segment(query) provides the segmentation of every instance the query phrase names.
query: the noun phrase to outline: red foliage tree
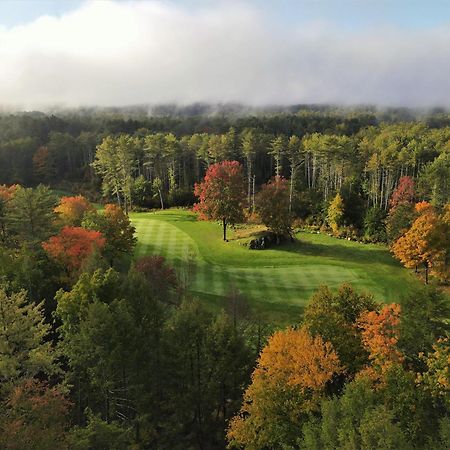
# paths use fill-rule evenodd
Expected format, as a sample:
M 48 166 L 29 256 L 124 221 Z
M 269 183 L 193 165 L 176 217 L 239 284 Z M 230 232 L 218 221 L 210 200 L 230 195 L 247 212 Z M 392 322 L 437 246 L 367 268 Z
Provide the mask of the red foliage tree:
M 174 269 L 166 263 L 164 256 L 145 256 L 138 259 L 135 264 L 135 268 L 138 272 L 142 273 L 149 282 L 153 292 L 163 294 L 167 293 L 171 289 L 176 289 L 178 286 L 177 278 Z
M 413 203 L 415 195 L 414 182 L 412 178 L 408 176 L 404 176 L 400 178 L 399 183 L 397 187 L 394 191 L 392 195 L 390 200 L 390 204 L 391 208 L 396 208 L 398 205 L 406 203 Z
M 243 220 L 244 216 L 243 209 L 245 198 L 243 171 L 242 165 L 236 161 L 224 161 L 210 166 L 202 182 L 195 185 L 194 193 L 199 198 L 199 202 L 194 207 L 194 211 L 199 213 L 201 218 L 211 220 L 220 220 L 223 224 L 223 238 L 226 242 L 226 228 L 228 224 L 232 225 Z
M 64 227 L 57 236 L 53 236 L 47 241 L 41 244 L 49 256 L 64 265 L 69 272 L 75 271 L 81 268 L 84 262 L 92 255 L 94 251 L 103 249 L 106 241 L 100 232 L 77 227 Z
M 79 195 L 80 196 L 64 197 L 61 198 L 58 206 L 54 210 L 58 215 L 60 220 L 64 225 L 69 226 L 74 226 L 78 227 L 82 224 L 83 217 L 86 212 L 93 211 L 94 209 L 91 203 L 83 196 Z

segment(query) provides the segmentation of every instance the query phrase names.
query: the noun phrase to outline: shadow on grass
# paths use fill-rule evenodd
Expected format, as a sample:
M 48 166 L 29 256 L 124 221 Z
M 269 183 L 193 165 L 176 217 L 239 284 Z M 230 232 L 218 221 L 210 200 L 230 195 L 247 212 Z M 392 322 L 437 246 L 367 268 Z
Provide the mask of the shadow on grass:
M 275 325 L 281 327 L 298 324 L 301 320 L 304 310 L 304 305 L 295 305 L 287 303 L 282 303 L 254 300 L 256 299 L 249 299 L 249 304 L 253 320 L 260 320 L 264 323 Z M 211 313 L 217 313 L 226 308 L 226 301 L 225 296 L 195 291 L 190 291 L 191 296 L 200 300 Z
M 195 215 L 191 214 L 185 214 L 177 212 L 173 212 L 169 210 L 164 210 L 163 212 L 155 213 L 155 218 L 157 218 L 161 220 L 166 220 L 170 222 L 174 221 L 175 222 L 195 222 L 197 221 L 197 217 Z
M 363 244 L 359 247 L 351 247 L 338 244 L 305 242 L 301 238 L 292 243 L 286 243 L 279 246 L 271 247 L 271 250 L 279 250 L 306 256 L 317 256 L 356 263 L 363 263 L 367 264 L 374 263 L 381 263 L 390 265 L 394 267 L 401 267 L 399 263 L 392 258 L 388 251 L 383 249 L 365 248 Z

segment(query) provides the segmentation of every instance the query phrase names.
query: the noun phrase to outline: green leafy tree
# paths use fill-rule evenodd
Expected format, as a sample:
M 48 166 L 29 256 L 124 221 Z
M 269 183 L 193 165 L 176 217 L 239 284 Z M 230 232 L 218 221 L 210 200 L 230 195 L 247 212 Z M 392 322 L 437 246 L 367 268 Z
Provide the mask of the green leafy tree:
M 303 426 L 303 438 L 301 442 L 301 448 L 322 450 L 342 450 L 350 448 L 358 450 L 384 449 L 382 450 L 408 449 L 408 442 L 400 427 L 396 424 L 394 414 L 380 402 L 378 393 L 373 390 L 370 382 L 364 379 L 360 379 L 352 382 L 347 385 L 341 398 L 323 400 L 321 406 L 321 417 L 317 419 L 313 417 Z
M 282 170 L 282 159 L 285 152 L 286 143 L 284 136 L 279 136 L 272 140 L 270 145 L 271 147 L 269 154 L 274 157 L 275 163 L 275 176 L 280 178 Z
M 23 380 L 31 378 L 41 373 L 49 375 L 54 374 L 57 370 L 54 353 L 51 344 L 48 340 L 48 335 L 51 327 L 45 323 L 41 304 L 37 305 L 29 304 L 24 291 L 8 295 L 2 288 L 0 294 L 0 367 L 1 393 L 8 391 Z
M 116 197 L 119 206 L 123 206 L 126 211 L 132 207 L 133 176 L 136 169 L 136 154 L 140 147 L 140 139 L 122 134 L 117 137 L 107 136 L 97 148 L 94 162 L 92 164 L 96 172 L 102 179 L 102 187 L 104 195 L 112 195 Z
M 358 371 L 368 360 L 368 354 L 363 347 L 361 334 L 356 325 L 358 319 L 363 312 L 375 310 L 378 306 L 372 295 L 358 292 L 349 285 L 343 284 L 335 294 L 328 287 L 321 287 L 310 299 L 303 316 L 303 322 L 313 336 L 318 335 L 332 344 L 347 372 L 350 376 Z
M 49 188 L 41 185 L 35 188 L 30 188 L 18 187 L 8 206 L 7 219 L 8 227 L 18 240 L 30 243 L 38 243 L 48 238 L 52 233 L 55 216 L 54 209 L 56 200 Z
M 450 303 L 446 294 L 433 287 L 426 287 L 424 286 L 404 296 L 401 300 L 402 312 L 401 317 L 399 347 L 403 352 L 409 363 L 419 372 L 423 367 L 423 362 L 419 354 L 425 354 L 432 351 L 432 347 L 438 339 L 445 338 L 450 332 L 450 325 L 447 319 L 450 315 Z
M 128 216 L 122 208 L 114 204 L 107 204 L 103 214 L 100 214 L 95 211 L 86 214 L 82 223 L 83 227 L 101 232 L 106 241 L 104 252 L 110 263 L 112 265 L 117 258 L 126 255 L 131 255 L 137 242 L 135 235 L 135 229 L 132 225 Z

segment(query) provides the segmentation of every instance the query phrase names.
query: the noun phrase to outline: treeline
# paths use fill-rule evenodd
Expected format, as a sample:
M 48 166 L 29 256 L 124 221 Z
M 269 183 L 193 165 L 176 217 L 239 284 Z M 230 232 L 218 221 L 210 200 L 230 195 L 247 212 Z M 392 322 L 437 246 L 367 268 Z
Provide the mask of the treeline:
M 282 176 L 290 181 L 290 210 L 294 215 L 310 224 L 326 224 L 330 204 L 337 194 L 341 197 L 343 207 L 342 226 L 347 227 L 349 234 L 364 235 L 367 239 L 386 241 L 385 219 L 390 206 L 389 202 L 402 177 L 409 176 L 415 183 L 417 200 L 429 201 L 441 209 L 449 200 L 450 155 L 448 151 L 450 128 L 430 129 L 423 125 L 410 123 L 364 128 L 354 135 L 327 133 L 309 133 L 302 136 L 266 133 L 254 128 L 247 128 L 239 133 L 233 128 L 222 134 L 201 133 L 179 138 L 171 133 L 108 136 L 99 145 L 92 165 L 102 180 L 103 193 L 127 208 L 192 204 L 195 200 L 192 195 L 193 187 L 203 176 L 208 167 L 220 161 L 237 160 L 245 166 L 248 213 L 253 213 L 255 193 L 274 176 Z
M 0 188 L 0 447 L 7 449 L 37 449 L 214 448 L 224 448 L 227 421 L 237 412 L 257 356 L 265 341 L 269 328 L 258 316 L 252 315 L 247 302 L 237 291 L 231 290 L 224 302 L 222 314 L 213 314 L 186 293 L 195 269 L 195 261 L 178 274 L 160 256 L 148 256 L 132 260 L 136 240 L 133 228 L 123 210 L 111 203 L 99 214 L 83 196 L 56 198 L 47 187 L 27 188 L 15 186 Z
M 385 239 L 383 223 L 389 204 L 389 199 L 402 176 L 411 176 L 416 183 L 417 200 L 427 200 L 440 207 L 449 201 L 449 128 L 430 126 L 418 122 L 379 124 L 375 116 L 367 113 L 338 114 L 331 112 L 302 111 L 296 114 L 277 114 L 261 116 L 218 116 L 115 118 L 109 115 L 49 116 L 35 114 L 12 116 L 0 116 L 0 183 L 30 185 L 46 183 L 56 187 L 83 192 L 93 199 L 97 199 L 102 177 L 104 194 L 127 206 L 148 207 L 190 205 L 194 202 L 193 187 L 203 176 L 210 165 L 222 160 L 237 160 L 245 165 L 248 205 L 252 210 L 254 193 L 275 174 L 291 180 L 291 209 L 297 217 L 319 224 L 326 221 L 327 208 L 337 192 L 342 196 L 345 208 L 343 223 L 374 240 Z
M 231 289 L 217 315 L 187 294 L 196 267 L 193 260 L 178 273 L 157 255 L 131 259 L 137 241 L 127 215 L 115 204 L 107 205 L 101 214 L 82 196 L 55 198 L 48 188 L 1 187 L 0 192 L 0 447 L 7 449 L 124 449 L 139 448 L 210 449 L 230 447 L 262 449 L 269 448 L 345 448 L 350 441 L 354 449 L 448 448 L 449 436 L 448 296 L 428 287 L 404 297 L 399 305 L 379 305 L 370 294 L 359 293 L 344 285 L 336 294 L 324 287 L 312 297 L 301 318 L 293 318 L 294 327 L 274 332 L 239 292 Z

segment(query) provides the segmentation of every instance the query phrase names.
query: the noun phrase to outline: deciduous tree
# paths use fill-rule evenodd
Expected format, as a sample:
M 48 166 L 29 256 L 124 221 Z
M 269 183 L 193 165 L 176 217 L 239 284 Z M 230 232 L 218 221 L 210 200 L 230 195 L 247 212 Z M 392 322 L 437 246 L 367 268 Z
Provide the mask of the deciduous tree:
M 289 185 L 288 181 L 281 177 L 276 177 L 268 183 L 262 186 L 261 191 L 257 194 L 255 203 L 257 212 L 261 218 L 262 222 L 272 231 L 278 235 L 287 236 L 292 236 L 292 223 L 293 217 L 289 210 Z
M 72 226 L 77 227 L 81 226 L 82 220 L 85 213 L 95 210 L 92 205 L 84 196 L 78 195 L 79 196 L 66 197 L 62 197 L 58 205 L 54 210 L 58 215 L 59 220 L 63 225 L 68 226 Z
M 0 415 L 0 444 L 3 449 L 13 449 L 17 450 L 26 449 L 52 450 L 56 448 L 61 449 L 66 448 L 67 442 L 68 412 L 70 404 L 59 385 L 50 387 L 44 382 L 30 378 L 23 381 L 14 388 L 4 403 Z
M 399 338 L 400 312 L 400 305 L 397 304 L 385 305 L 380 311 L 366 311 L 361 314 L 357 323 L 361 331 L 363 345 L 369 353 L 370 367 L 361 372 L 377 379 L 382 375 L 394 364 L 403 362 L 403 355 L 399 350 L 397 345 Z
M 101 251 L 105 245 L 105 239 L 100 232 L 79 227 L 64 227 L 57 235 L 52 237 L 41 245 L 49 256 L 63 265 L 69 273 L 77 272 L 95 251 Z
M 244 394 L 244 402 L 238 415 L 231 420 L 228 432 L 228 438 L 231 446 L 259 449 L 267 448 L 280 449 L 295 445 L 299 436 L 299 430 L 308 413 L 317 409 L 320 399 L 324 394 L 325 388 L 337 374 L 341 373 L 342 369 L 338 357 L 330 343 L 324 342 L 320 336 L 312 337 L 305 327 L 297 330 L 291 329 L 274 333 L 261 353 L 257 366 L 252 376 L 252 382 Z
M 243 208 L 245 200 L 242 166 L 238 161 L 224 161 L 210 166 L 202 182 L 195 185 L 195 195 L 199 198 L 199 202 L 194 206 L 194 210 L 200 214 L 200 217 L 212 220 L 221 220 L 223 224 L 223 238 L 226 242 L 226 229 L 228 224 L 232 225 L 243 220 Z
M 343 223 L 345 208 L 342 196 L 338 192 L 331 202 L 328 208 L 327 221 L 334 233 L 338 232 Z
M 418 216 L 408 231 L 393 244 L 392 250 L 397 259 L 408 268 L 417 268 L 421 263 L 425 268 L 425 280 L 428 284 L 428 273 L 430 268 L 445 278 L 447 269 L 446 252 L 446 245 L 448 238 L 446 232 L 447 228 L 432 206 L 426 202 L 416 203 L 416 211 Z
M 368 362 L 368 352 L 364 349 L 360 330 L 356 326 L 359 316 L 364 312 L 376 310 L 378 306 L 372 295 L 358 292 L 349 285 L 343 284 L 335 294 L 327 287 L 321 287 L 310 299 L 303 315 L 303 322 L 313 336 L 319 335 L 326 341 L 331 342 L 341 361 L 346 370 L 346 375 L 353 376 L 362 366 Z
M 114 204 L 107 204 L 104 209 L 104 213 L 100 214 L 95 211 L 92 211 L 85 215 L 82 226 L 88 229 L 95 230 L 101 232 L 106 241 L 104 252 L 110 263 L 112 265 L 117 258 L 124 255 L 130 255 L 133 251 L 138 239 L 134 236 L 135 230 L 130 221 L 129 217 L 122 208 Z
M 166 298 L 170 297 L 169 293 L 172 293 L 178 287 L 178 283 L 175 271 L 166 261 L 163 256 L 145 256 L 138 259 L 135 263 L 134 267 L 138 272 L 143 274 L 149 283 L 150 287 L 155 294 L 161 293 L 163 298 Z

